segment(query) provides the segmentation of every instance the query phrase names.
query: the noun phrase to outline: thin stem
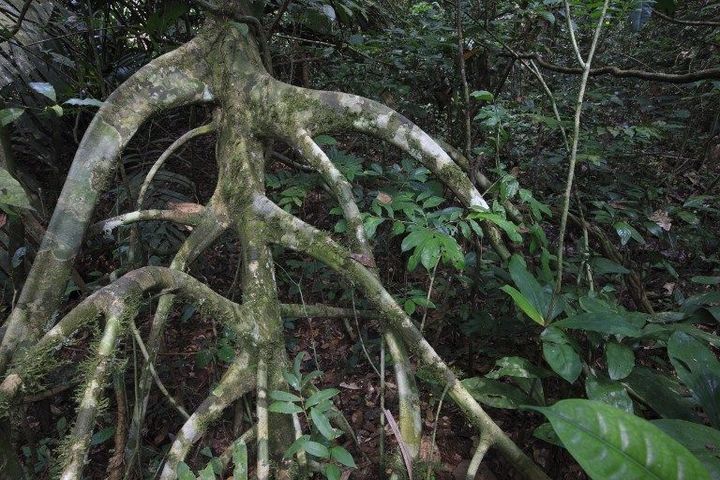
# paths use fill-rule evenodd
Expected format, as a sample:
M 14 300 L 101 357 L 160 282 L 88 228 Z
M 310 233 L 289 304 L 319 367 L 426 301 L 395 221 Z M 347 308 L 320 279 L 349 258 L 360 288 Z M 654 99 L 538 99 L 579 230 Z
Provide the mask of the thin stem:
M 130 326 L 134 339 L 146 361 L 146 364 L 152 375 L 158 388 L 172 406 L 183 416 L 186 421 L 191 417 L 182 406 L 168 391 L 161 380 L 148 353 L 143 341 L 141 335 L 134 322 L 130 322 Z
M 605 0 L 603 6 L 599 21 L 595 30 L 589 54 L 586 62 L 582 63 L 584 68 L 577 99 L 574 122 L 573 139 L 565 191 L 564 194 L 559 236 L 557 260 L 557 281 L 555 291 L 556 296 L 561 291 L 563 275 L 564 238 L 566 230 L 575 170 L 579 142 L 582 110 L 583 102 L 587 86 L 589 74 L 596 49 L 609 4 L 609 0 Z M 566 0 L 565 3 L 568 14 L 568 21 L 571 22 L 569 15 L 569 8 Z
M 472 136 L 472 132 L 470 108 L 470 100 L 469 89 L 466 72 L 466 68 L 464 54 L 464 43 L 462 17 L 461 0 L 456 0 L 456 29 L 458 40 L 458 54 L 459 70 L 463 96 L 463 105 L 465 146 L 464 153 L 467 158 L 471 159 Z
M 426 319 L 429 308 L 427 305 L 429 302 L 432 294 L 433 286 L 435 280 L 437 268 L 440 262 L 438 261 L 433 268 L 433 272 L 432 272 L 428 289 L 426 297 L 426 305 L 424 309 L 423 315 L 420 326 L 420 332 L 423 333 Z
M 439 400 L 438 405 L 436 411 L 431 440 L 431 444 L 433 449 L 433 454 L 436 447 L 436 436 L 439 419 L 443 404 L 444 399 L 448 391 L 449 384 L 444 387 L 444 388 Z M 426 480 L 430 480 L 431 478 L 432 470 L 428 469 Z
M 582 67 L 586 67 L 586 63 L 583 58 L 582 54 L 579 48 L 578 43 L 576 38 L 571 16 L 570 7 L 568 0 L 564 0 L 564 6 L 567 25 L 573 49 L 577 59 L 579 63 Z

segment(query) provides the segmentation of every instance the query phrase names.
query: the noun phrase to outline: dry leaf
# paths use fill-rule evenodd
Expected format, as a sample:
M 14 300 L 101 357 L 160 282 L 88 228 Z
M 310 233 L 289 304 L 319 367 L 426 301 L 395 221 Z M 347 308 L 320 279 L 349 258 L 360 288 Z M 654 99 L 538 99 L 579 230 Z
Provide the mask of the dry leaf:
M 676 284 L 674 283 L 666 283 L 663 285 L 663 289 L 666 291 L 666 295 L 670 296 L 671 295 L 673 294 Z
M 392 203 L 393 199 L 390 195 L 384 192 L 378 192 L 377 197 L 376 197 L 379 202 L 386 205 Z
M 655 223 L 664 230 L 669 231 L 672 225 L 668 212 L 661 210 L 657 210 L 648 218 Z

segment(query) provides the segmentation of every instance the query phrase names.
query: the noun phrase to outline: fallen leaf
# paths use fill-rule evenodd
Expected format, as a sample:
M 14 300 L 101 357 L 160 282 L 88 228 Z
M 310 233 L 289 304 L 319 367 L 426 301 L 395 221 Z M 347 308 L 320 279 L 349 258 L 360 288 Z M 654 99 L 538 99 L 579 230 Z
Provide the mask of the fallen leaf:
M 378 192 L 377 199 L 379 202 L 386 205 L 392 203 L 393 199 L 390 195 L 384 192 Z
M 669 231 L 672 225 L 670 217 L 668 212 L 661 210 L 657 210 L 648 218 L 655 223 L 665 231 Z
M 666 295 L 669 296 L 673 294 L 676 284 L 674 283 L 665 283 L 663 286 L 664 290 L 666 291 Z

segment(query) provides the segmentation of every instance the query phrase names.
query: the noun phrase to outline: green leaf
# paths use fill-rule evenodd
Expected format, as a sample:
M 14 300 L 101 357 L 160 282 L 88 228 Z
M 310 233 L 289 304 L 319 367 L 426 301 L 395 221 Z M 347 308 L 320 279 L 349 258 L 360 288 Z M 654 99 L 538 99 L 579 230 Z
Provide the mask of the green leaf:
M 214 470 L 212 464 L 208 464 L 206 468 L 199 472 L 199 476 L 198 479 L 201 480 L 215 480 L 216 478 Z
M 716 428 L 720 427 L 720 363 L 712 351 L 700 341 L 684 332 L 676 332 L 670 337 L 667 347 L 669 357 L 681 381 L 691 389 L 703 408 L 709 419 L 711 424 Z
M 720 285 L 720 276 L 695 276 L 691 278 L 691 282 L 696 283 L 708 285 Z
M 283 376 L 290 386 L 297 391 L 300 390 L 300 380 L 298 376 L 292 373 L 288 372 L 283 372 Z
M 270 397 L 274 400 L 288 402 L 300 402 L 302 399 L 296 395 L 283 391 L 279 391 L 275 390 L 270 392 Z
M 55 102 L 57 101 L 56 94 L 54 87 L 50 84 L 46 82 L 30 82 L 28 85 L 35 91 Z
M 580 357 L 570 344 L 559 344 L 543 342 L 543 356 L 553 370 L 564 379 L 570 383 L 574 383 L 579 376 L 582 370 L 582 362 Z
M 302 413 L 303 409 L 297 405 L 293 403 L 289 402 L 274 402 L 267 408 L 271 412 L 287 414 L 293 414 Z
M 543 317 L 548 314 L 553 295 L 552 290 L 549 286 L 543 286 L 538 281 L 527 269 L 525 262 L 521 256 L 516 254 L 511 257 L 508 266 L 511 278 L 519 290 Z M 554 303 L 553 309 L 547 321 L 553 320 L 563 309 L 563 303 L 558 297 Z
M 58 117 L 62 117 L 64 113 L 64 112 L 63 108 L 59 105 L 55 104 L 56 105 L 49 106 L 45 108 L 53 111 L 54 114 Z
M 315 143 L 318 145 L 327 145 L 331 146 L 333 145 L 337 145 L 337 141 L 334 137 L 324 134 L 318 136 L 314 138 Z
M 328 480 L 341 480 L 341 470 L 337 465 L 328 463 L 324 465 L 323 473 Z
M 332 427 L 327 417 L 316 408 L 311 408 L 310 413 L 311 418 L 314 424 L 320 433 L 324 437 L 329 440 L 332 440 L 338 437 L 339 433 Z
M 576 329 L 587 331 L 591 331 L 605 334 L 620 335 L 633 338 L 640 337 L 642 333 L 640 329 L 626 319 L 626 315 L 602 312 L 604 313 L 582 313 L 553 323 L 553 326 L 561 328 Z
M 631 272 L 628 269 L 619 264 L 608 259 L 603 257 L 594 257 L 590 262 L 593 272 L 598 275 L 615 274 L 627 274 Z
M 495 380 L 481 377 L 474 377 L 462 380 L 462 384 L 477 401 L 492 407 L 499 408 L 516 409 L 523 405 L 536 403 L 527 394 L 512 385 Z
M 539 439 L 562 448 L 564 448 L 564 446 L 552 427 L 551 424 L 546 422 L 538 426 L 533 432 L 533 436 Z
M 611 342 L 606 344 L 606 358 L 608 369 L 608 374 L 611 380 L 619 380 L 629 376 L 635 365 L 635 358 L 633 350 L 628 346 L 617 343 Z
M 307 441 L 304 445 L 304 449 L 307 453 L 316 457 L 326 459 L 330 457 L 330 453 L 327 447 L 317 442 L 311 441 Z
M 651 423 L 683 445 L 701 461 L 708 471 L 712 480 L 720 480 L 720 431 L 700 424 L 679 420 L 674 420 L 663 419 L 659 420 L 653 420 Z
M 488 378 L 498 379 L 505 376 L 509 377 L 533 379 L 546 378 L 554 374 L 545 369 L 532 364 L 529 360 L 521 357 L 504 357 L 495 362 L 497 368 L 485 375 Z
M 195 476 L 190 469 L 188 465 L 184 462 L 180 462 L 176 469 L 177 475 L 179 480 L 196 480 Z
M 336 446 L 330 449 L 331 458 L 343 465 L 350 468 L 356 468 L 356 465 L 352 456 L 346 449 L 341 446 Z
M 600 402 L 576 399 L 561 400 L 551 407 L 528 407 L 546 416 L 567 449 L 592 479 L 612 480 L 643 479 L 684 480 L 710 480 L 709 475 L 700 462 L 683 446 L 649 422 Z
M 3 127 L 8 125 L 13 122 L 17 119 L 26 111 L 22 108 L 6 108 L 1 110 L 0 111 L 0 123 Z
M 634 413 L 633 403 L 625 388 L 621 383 L 605 378 L 599 378 L 589 374 L 586 378 L 585 386 L 587 398 L 593 400 L 600 401 L 629 413 Z
M 325 400 L 328 400 L 333 397 L 340 393 L 339 389 L 331 388 L 329 389 L 320 390 L 314 393 L 307 399 L 305 403 L 306 407 L 311 407 L 316 405 Z
M 108 427 L 100 430 L 92 435 L 90 444 L 93 446 L 99 445 L 112 438 L 115 432 L 115 427 L 114 426 Z
M 667 418 L 674 418 L 692 421 L 698 420 L 693 411 L 693 405 L 687 398 L 683 397 L 683 388 L 679 383 L 668 377 L 659 374 L 648 368 L 637 366 L 622 382 L 636 396 L 661 416 Z
M 379 225 L 383 223 L 386 219 L 379 217 L 369 216 L 364 219 L 363 223 L 365 232 L 368 238 L 373 238 Z
M 530 318 L 541 326 L 545 326 L 545 321 L 540 313 L 528 300 L 523 294 L 511 286 L 507 285 L 501 287 L 501 290 L 511 296 L 515 304 Z
M 631 238 L 642 244 L 646 243 L 637 230 L 626 222 L 617 222 L 613 225 L 621 241 L 621 245 L 626 245 Z
M 490 102 L 494 100 L 494 96 L 491 92 L 483 90 L 477 90 L 479 91 L 474 91 L 470 93 L 470 96 L 480 101 L 485 101 Z
M 6 205 L 28 209 L 32 208 L 24 190 L 20 184 L 7 170 L 0 168 L 0 205 Z
M 296 356 L 293 362 L 293 372 L 298 378 L 302 378 L 301 369 L 303 360 L 305 355 L 305 351 L 300 351 Z
M 238 441 L 233 444 L 232 456 L 234 465 L 233 472 L 233 480 L 248 480 L 248 453 L 247 446 L 244 441 Z
M 306 444 L 310 441 L 310 435 L 302 435 L 293 442 L 284 453 L 284 458 L 290 458 L 295 455 L 299 451 L 304 449 Z

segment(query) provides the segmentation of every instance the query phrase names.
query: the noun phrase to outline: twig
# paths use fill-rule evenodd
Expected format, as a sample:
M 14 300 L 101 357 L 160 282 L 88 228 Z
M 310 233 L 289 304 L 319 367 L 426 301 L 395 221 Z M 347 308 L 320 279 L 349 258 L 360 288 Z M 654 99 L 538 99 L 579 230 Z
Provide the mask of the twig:
M 431 443 L 433 450 L 436 446 L 436 436 L 439 419 L 444 399 L 447 393 L 449 388 L 449 384 L 446 384 L 440 397 L 438 405 L 436 412 L 435 419 L 433 426 L 432 439 L 432 443 Z M 428 468 L 426 480 L 430 480 L 431 478 L 432 470 Z
M 146 361 L 149 370 L 153 377 L 158 388 L 172 406 L 183 416 L 186 421 L 191 417 L 187 412 L 168 391 L 162 382 L 150 358 L 139 331 L 133 321 L 131 322 L 130 327 L 137 345 Z
M 432 292 L 433 286 L 435 280 L 437 268 L 440 262 L 438 260 L 433 269 L 426 297 L 426 306 L 424 308 L 423 316 L 421 320 L 420 329 L 421 334 L 424 329 L 425 324 L 427 315 L 429 309 L 427 303 L 429 303 Z
M 696 26 L 703 26 L 720 27 L 720 21 L 694 20 L 689 20 L 677 19 L 673 17 L 667 15 L 663 13 L 656 9 L 653 9 L 653 13 L 658 17 L 666 21 L 677 24 L 681 25 Z
M 605 0 L 603 4 L 602 10 L 593 38 L 586 62 L 579 58 L 584 69 L 577 98 L 575 114 L 573 138 L 569 164 L 561 218 L 558 247 L 557 264 L 557 281 L 555 291 L 555 295 L 559 294 L 562 286 L 563 268 L 564 240 L 570 203 L 570 199 L 573 183 L 577 158 L 577 153 L 579 142 L 582 108 L 584 98 L 591 66 L 605 18 L 609 4 L 609 0 Z M 571 26 L 571 20 L 569 17 L 569 8 L 566 0 L 565 3 L 568 14 L 568 22 Z M 552 301 L 549 309 L 552 309 Z
M 190 140 L 198 136 L 213 132 L 216 128 L 216 122 L 192 129 L 184 134 L 176 140 L 167 148 L 153 165 L 147 175 L 139 191 L 137 202 L 137 208 L 140 209 L 144 201 L 148 189 L 153 179 L 166 160 L 181 146 Z
M 385 409 L 384 414 L 398 443 L 405 465 L 408 475 L 409 480 L 413 479 L 412 457 L 402 438 L 400 430 L 392 414 L 389 410 Z
M 458 57 L 460 74 L 460 78 L 462 86 L 464 109 L 465 145 L 464 155 L 469 159 L 471 158 L 472 134 L 469 88 L 467 80 L 466 69 L 464 55 L 464 44 L 461 7 L 460 0 L 456 0 L 456 26 L 458 41 Z

